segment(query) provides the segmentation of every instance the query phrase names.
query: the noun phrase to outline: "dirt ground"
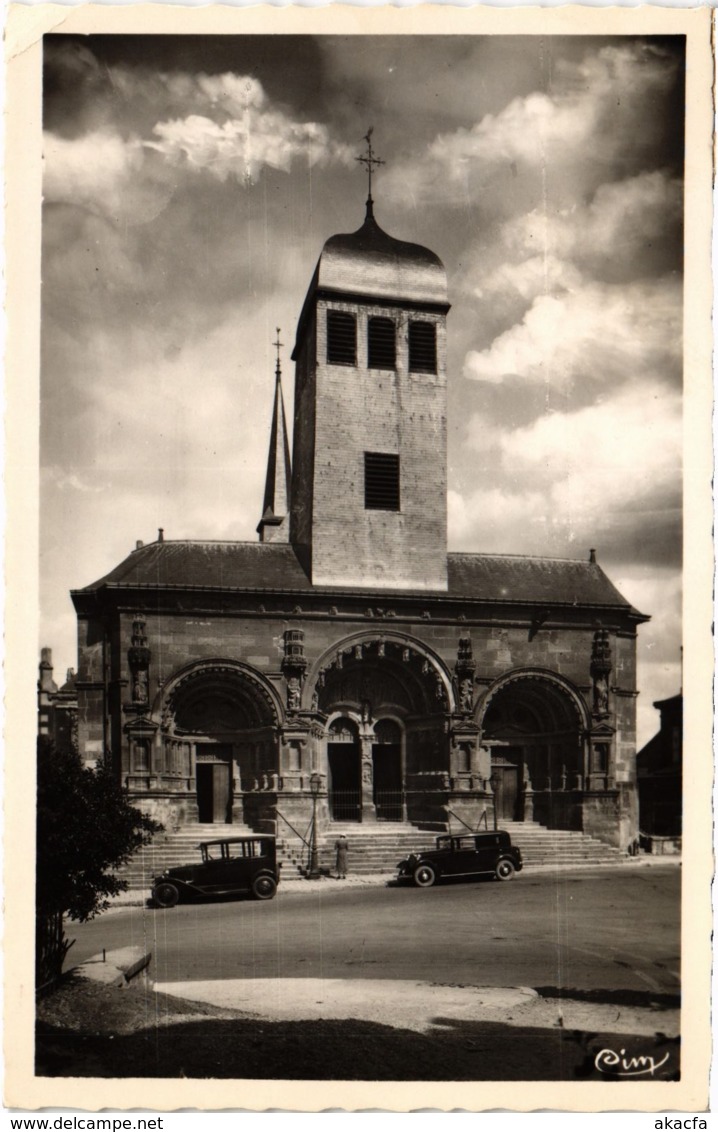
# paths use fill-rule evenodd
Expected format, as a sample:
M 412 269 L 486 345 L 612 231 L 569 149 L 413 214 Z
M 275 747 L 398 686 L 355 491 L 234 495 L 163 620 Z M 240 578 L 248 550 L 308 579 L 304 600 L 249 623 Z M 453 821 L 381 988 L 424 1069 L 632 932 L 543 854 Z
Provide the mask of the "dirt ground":
M 241 1011 L 224 1009 L 157 993 L 148 979 L 140 977 L 123 989 L 71 976 L 37 1004 L 36 1075 L 44 1077 L 107 1077 L 418 1081 L 477 1080 L 612 1080 L 597 1073 L 594 1064 L 597 1052 L 607 1045 L 633 1053 L 645 1052 L 645 1038 L 569 1029 L 507 1025 L 497 1022 L 438 1019 L 430 1032 L 422 1033 L 368 1021 L 330 1020 L 269 1022 Z M 677 1079 L 678 1042 L 657 1033 L 652 1049 L 656 1061 L 668 1052 L 666 1067 L 658 1075 L 663 1079 Z

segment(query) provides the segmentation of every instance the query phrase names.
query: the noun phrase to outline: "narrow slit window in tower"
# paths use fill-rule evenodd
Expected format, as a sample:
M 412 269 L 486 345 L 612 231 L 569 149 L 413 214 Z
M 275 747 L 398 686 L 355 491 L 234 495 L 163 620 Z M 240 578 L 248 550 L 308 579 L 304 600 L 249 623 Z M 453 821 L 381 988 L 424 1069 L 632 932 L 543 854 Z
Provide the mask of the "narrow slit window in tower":
M 341 311 L 327 310 L 327 360 L 328 364 L 356 365 L 356 320 L 354 315 Z
M 395 325 L 391 319 L 383 317 L 371 317 L 368 321 L 368 368 L 394 370 L 396 362 L 395 335 Z
M 433 322 L 413 321 L 409 325 L 409 372 L 432 373 L 437 373 L 436 352 L 436 328 Z
M 400 511 L 400 462 L 398 454 L 390 454 L 365 452 L 365 510 Z

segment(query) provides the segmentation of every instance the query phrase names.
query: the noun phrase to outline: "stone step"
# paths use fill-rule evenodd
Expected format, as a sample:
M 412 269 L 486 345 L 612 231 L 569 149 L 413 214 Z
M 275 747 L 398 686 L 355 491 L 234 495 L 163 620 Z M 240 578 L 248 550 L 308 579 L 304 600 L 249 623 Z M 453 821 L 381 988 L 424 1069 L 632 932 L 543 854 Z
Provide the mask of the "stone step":
M 335 863 L 334 841 L 343 833 L 349 844 L 349 867 L 351 872 L 358 875 L 395 873 L 397 862 L 410 852 L 434 848 L 438 834 L 436 830 L 422 830 L 407 823 L 334 823 L 318 837 L 319 864 L 322 869 L 332 871 Z M 510 833 L 513 843 L 520 848 L 526 865 L 606 864 L 623 860 L 621 851 L 577 831 L 548 829 L 536 823 L 502 822 L 500 829 Z M 248 836 L 254 833 L 248 826 L 195 823 L 176 831 L 158 835 L 149 846 L 143 847 L 120 873 L 129 883 L 131 888 L 149 888 L 152 878 L 166 868 L 199 861 L 199 842 L 234 836 Z M 278 860 L 282 862 L 284 878 L 299 876 L 308 863 L 309 849 L 296 837 L 281 834 L 277 839 Z

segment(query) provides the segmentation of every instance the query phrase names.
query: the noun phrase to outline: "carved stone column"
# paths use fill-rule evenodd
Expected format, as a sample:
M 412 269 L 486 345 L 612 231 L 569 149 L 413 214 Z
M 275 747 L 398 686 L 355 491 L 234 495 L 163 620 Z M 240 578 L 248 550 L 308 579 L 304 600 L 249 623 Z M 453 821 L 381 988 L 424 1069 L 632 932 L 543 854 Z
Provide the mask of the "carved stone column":
M 472 644 L 470 637 L 461 637 L 459 641 L 453 679 L 457 709 L 457 714 L 468 716 L 472 714 L 474 703 L 474 684 L 476 663 L 473 657 Z
M 373 768 L 373 752 L 374 738 L 373 734 L 361 733 L 360 738 L 361 760 L 361 786 L 362 822 L 376 821 L 376 809 L 374 799 Z
M 151 652 L 148 646 L 145 630 L 146 624 L 144 620 L 138 617 L 133 623 L 131 646 L 128 651 L 128 659 L 131 675 L 131 700 L 133 705 L 144 708 L 149 702 L 149 669 L 151 657 Z
M 301 706 L 301 696 L 308 663 L 304 655 L 304 632 L 300 629 L 289 629 L 284 632 L 284 656 L 282 662 L 282 671 L 286 681 L 287 691 L 287 712 L 293 714 L 299 711 Z

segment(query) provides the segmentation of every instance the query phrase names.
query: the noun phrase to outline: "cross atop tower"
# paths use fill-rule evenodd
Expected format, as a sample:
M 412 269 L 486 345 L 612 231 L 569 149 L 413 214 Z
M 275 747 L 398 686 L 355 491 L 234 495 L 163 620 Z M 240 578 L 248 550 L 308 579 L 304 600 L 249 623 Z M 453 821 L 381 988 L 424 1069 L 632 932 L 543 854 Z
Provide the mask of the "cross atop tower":
M 273 344 L 276 348 L 277 352 L 277 356 L 275 372 L 278 380 L 280 379 L 281 375 L 280 348 L 284 345 L 280 340 L 280 328 L 276 328 L 277 338 Z
M 373 204 L 373 200 L 371 191 L 372 185 L 372 173 L 375 168 L 385 164 L 384 160 L 377 158 L 374 154 L 371 140 L 373 132 L 373 127 L 370 127 L 364 138 L 367 144 L 367 153 L 354 159 L 365 165 L 368 173 L 368 189 L 367 208 L 368 214 L 371 214 Z

